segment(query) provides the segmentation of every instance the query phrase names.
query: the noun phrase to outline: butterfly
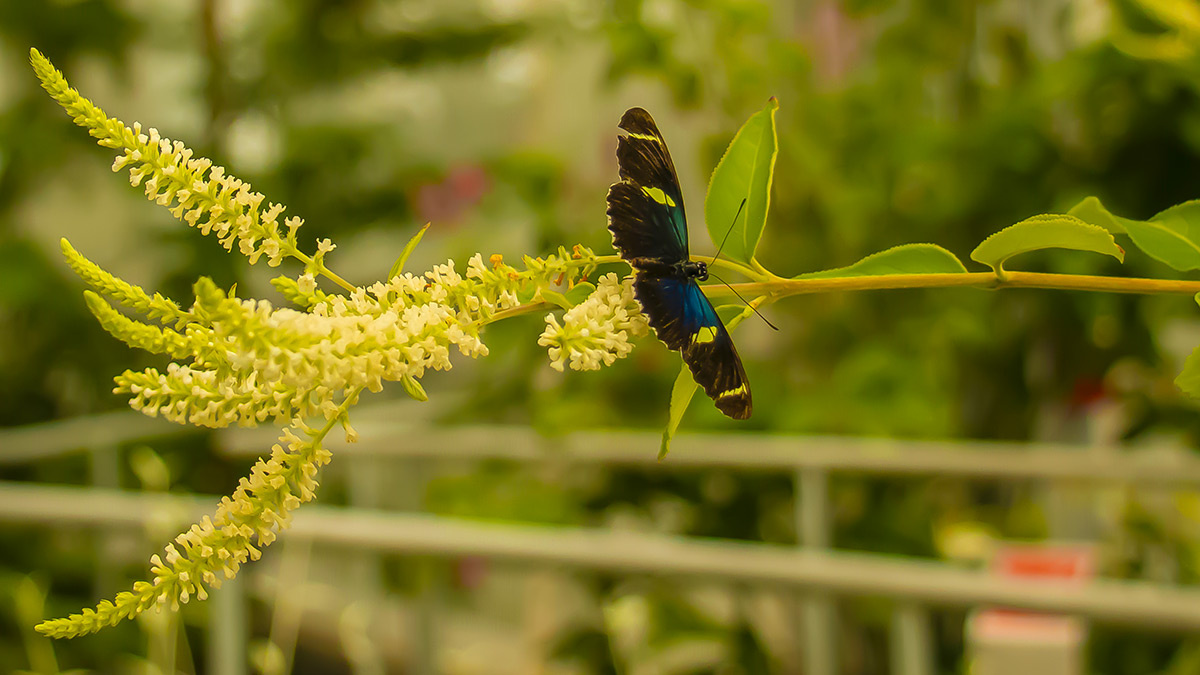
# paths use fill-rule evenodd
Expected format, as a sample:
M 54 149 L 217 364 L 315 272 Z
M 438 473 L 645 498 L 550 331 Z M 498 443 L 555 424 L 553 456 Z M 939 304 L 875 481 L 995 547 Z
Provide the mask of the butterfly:
M 708 280 L 707 263 L 689 260 L 687 223 L 678 178 L 666 144 L 649 112 L 637 107 L 626 110 L 618 125 L 626 133 L 618 137 L 617 156 L 621 181 L 612 185 L 607 196 L 608 226 L 619 254 L 634 270 L 634 294 L 656 335 L 668 348 L 680 352 L 693 377 L 722 413 L 734 419 L 749 419 L 752 409 L 751 391 L 745 372 L 730 335 L 697 282 Z

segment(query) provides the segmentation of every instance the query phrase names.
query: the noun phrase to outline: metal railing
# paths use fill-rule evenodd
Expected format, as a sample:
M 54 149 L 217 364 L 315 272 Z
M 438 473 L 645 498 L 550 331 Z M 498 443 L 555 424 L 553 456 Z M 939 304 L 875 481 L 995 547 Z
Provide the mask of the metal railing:
M 349 446 L 330 438 L 336 461 L 352 465 L 363 460 L 447 459 L 640 466 L 651 472 L 703 467 L 790 473 L 796 484 L 795 514 L 799 547 L 583 528 L 487 523 L 423 514 L 379 510 L 373 497 L 353 499 L 353 507 L 305 506 L 284 536 L 378 552 L 443 555 L 477 555 L 536 564 L 641 574 L 681 575 L 795 589 L 802 601 L 801 642 L 805 674 L 830 675 L 836 672 L 834 597 L 881 596 L 897 600 L 892 631 L 893 673 L 923 675 L 934 672 L 927 607 L 998 605 L 1077 615 L 1101 622 L 1175 631 L 1200 632 L 1200 590 L 1144 582 L 1096 580 L 1078 588 L 1033 580 L 1002 579 L 987 572 L 930 560 L 830 550 L 828 483 L 831 473 L 903 476 L 935 476 L 1012 481 L 1055 481 L 1115 483 L 1184 488 L 1200 486 L 1200 461 L 1183 451 L 1127 452 L 1032 444 L 922 442 L 824 437 L 790 437 L 759 434 L 680 436 L 668 461 L 656 461 L 657 432 L 590 432 L 547 438 L 525 428 L 499 427 L 428 428 L 413 422 L 381 421 L 395 417 L 385 412 L 356 423 L 361 442 Z M 0 521 L 55 524 L 70 523 L 107 528 L 141 527 L 162 512 L 178 513 L 182 522 L 211 510 L 218 498 L 128 492 L 105 487 L 73 487 L 0 482 Z M 40 461 L 99 442 L 92 455 L 116 462 L 115 445 L 184 429 L 131 415 L 114 415 L 0 432 L 0 463 Z M 245 642 L 228 627 L 246 624 L 233 594 L 217 593 L 211 641 L 227 651 Z M 219 431 L 218 444 L 230 457 L 262 454 L 276 438 L 273 429 Z

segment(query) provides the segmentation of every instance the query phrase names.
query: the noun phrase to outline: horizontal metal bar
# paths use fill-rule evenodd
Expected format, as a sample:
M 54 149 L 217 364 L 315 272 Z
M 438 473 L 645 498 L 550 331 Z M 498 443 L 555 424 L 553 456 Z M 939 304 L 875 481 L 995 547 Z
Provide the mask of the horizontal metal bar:
M 100 446 L 111 446 L 158 437 L 212 432 L 211 430 L 173 423 L 161 417 L 154 417 L 128 410 L 81 416 L 14 427 L 0 428 L 0 465 L 35 462 Z M 437 412 L 462 401 L 461 395 L 451 393 L 439 397 L 439 403 L 416 404 L 409 401 L 380 401 L 362 404 L 355 409 L 354 421 L 370 425 L 385 421 L 399 428 L 414 424 L 425 425 L 424 418 L 437 416 Z M 272 440 L 279 436 L 279 430 L 267 425 L 258 429 L 241 429 L 252 435 L 266 432 Z
M 196 429 L 177 425 L 160 418 L 154 418 L 127 411 L 119 411 L 10 428 L 0 430 L 0 465 L 35 462 L 96 447 L 110 446 L 152 437 L 198 433 Z
M 663 463 L 657 460 L 659 432 L 625 431 L 582 432 L 547 437 L 522 426 L 427 427 L 414 415 L 428 411 L 427 404 L 385 402 L 361 407 L 353 421 L 362 438 L 351 447 L 331 437 L 330 449 L 380 456 L 582 462 L 672 468 L 721 467 L 748 470 L 787 470 L 821 468 L 837 472 L 910 476 L 940 475 L 984 478 L 1113 481 L 1169 485 L 1200 485 L 1200 461 L 1180 447 L 1130 450 L 1121 447 L 1100 449 L 1068 445 L 965 441 L 914 441 L 876 438 L 755 434 L 681 434 L 674 443 L 674 452 Z M 85 448 L 202 431 L 131 412 L 118 412 L 0 430 L 0 464 L 39 461 Z M 275 441 L 279 430 L 268 427 L 253 429 L 229 429 L 218 431 L 221 448 L 233 455 L 263 454 Z
M 827 551 L 801 551 L 785 546 L 743 543 L 647 533 L 478 522 L 423 514 L 393 513 L 314 505 L 297 510 L 292 527 L 282 536 L 311 538 L 321 543 L 391 552 L 457 556 L 472 555 L 631 574 L 682 575 L 814 589 L 840 595 L 876 595 L 953 607 L 996 605 L 1083 616 L 1096 621 L 1148 628 L 1200 631 L 1200 590 L 1141 582 L 1098 580 L 1075 586 L 1046 581 L 998 578 L 985 572 L 927 560 L 858 553 Z M 62 525 L 126 525 L 137 528 L 172 511 L 186 521 L 212 509 L 219 497 L 183 496 L 0 482 L 0 522 Z
M 824 469 L 829 471 L 902 476 L 952 476 L 1010 479 L 1044 479 L 1133 482 L 1145 484 L 1200 485 L 1200 460 L 1179 448 L 1130 451 L 1122 448 L 1095 449 L 1082 446 L 968 441 L 907 441 L 879 438 L 753 434 L 682 434 L 673 442 L 673 451 L 664 462 L 657 459 L 660 432 L 619 431 L 579 432 L 550 438 L 528 428 L 515 426 L 409 427 L 370 422 L 354 425 L 361 437 L 354 445 L 332 437 L 326 444 L 331 450 L 372 456 L 460 459 L 502 459 L 533 462 L 564 461 L 655 467 L 663 469 L 710 467 L 762 470 Z M 274 441 L 274 433 L 263 430 L 228 430 L 219 434 L 218 447 L 232 455 L 263 454 Z

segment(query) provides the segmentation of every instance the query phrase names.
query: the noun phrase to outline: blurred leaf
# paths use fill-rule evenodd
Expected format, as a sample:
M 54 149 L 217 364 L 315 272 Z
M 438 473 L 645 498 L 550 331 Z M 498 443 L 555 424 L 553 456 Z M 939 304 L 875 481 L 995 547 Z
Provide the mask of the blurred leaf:
M 796 279 L 814 279 L 861 276 L 916 274 L 962 273 L 967 271 L 959 259 L 951 252 L 937 245 L 918 243 L 902 245 L 870 255 L 849 266 L 798 275 Z
M 399 66 L 429 68 L 441 63 L 461 63 L 486 58 L 529 37 L 532 26 L 519 22 L 480 23 L 476 25 L 467 24 L 426 27 L 416 31 L 393 33 L 375 43 L 368 41 L 358 47 L 367 53 L 385 59 Z
M 1200 33 L 1200 8 L 1195 3 L 1188 0 L 1134 0 L 1136 5 L 1144 12 L 1165 24 L 1194 35 Z
M 534 475 L 527 467 L 496 464 L 480 465 L 475 471 L 459 475 L 447 475 L 431 479 L 424 493 L 424 504 L 431 512 L 459 517 L 490 520 L 518 520 L 539 523 L 578 524 L 581 517 L 576 497 L 561 480 Z
M 1097 197 L 1088 197 L 1070 210 L 1070 214 L 1115 233 L 1127 233 L 1136 247 L 1148 255 L 1180 271 L 1200 269 L 1200 200 L 1188 201 L 1169 208 L 1144 221 L 1138 221 L 1117 216 L 1108 211 Z
M 261 638 L 252 641 L 249 646 L 249 660 L 256 671 L 260 673 L 282 673 L 286 671 L 289 659 L 280 646 L 268 639 Z
M 775 98 L 771 98 L 766 108 L 750 117 L 734 138 L 713 173 L 705 202 L 705 219 L 714 247 L 725 241 L 723 251 L 729 258 L 742 262 L 749 262 L 753 257 L 764 228 L 770 202 L 770 192 L 778 149 L 775 120 L 778 103 Z M 735 223 L 735 217 L 744 200 L 744 215 Z
M 1125 253 L 1115 242 L 1111 233 L 1099 226 L 1091 224 L 1071 215 L 1051 214 L 1041 214 L 1017 223 L 988 237 L 971 254 L 971 259 L 990 266 L 998 273 L 1002 271 L 1003 265 L 1009 258 L 1022 253 L 1051 248 L 1061 248 L 1094 252 L 1109 255 L 1123 262 Z
M 13 592 L 14 611 L 18 624 L 23 627 L 22 636 L 27 656 L 33 672 L 40 673 L 59 673 L 58 667 L 53 647 L 50 643 L 32 630 L 32 626 L 41 622 L 45 617 L 46 591 L 33 576 L 25 576 L 18 583 Z
M 144 445 L 139 445 L 132 450 L 129 457 L 130 468 L 138 479 L 143 490 L 150 491 L 165 491 L 169 489 L 171 482 L 171 474 L 170 469 L 165 460 L 151 447 Z
M 1175 380 L 1175 384 L 1185 393 L 1194 398 L 1200 398 L 1200 346 L 1197 346 L 1187 358 L 1182 371 Z M 1200 305 L 1200 294 L 1197 294 L 1194 299 Z

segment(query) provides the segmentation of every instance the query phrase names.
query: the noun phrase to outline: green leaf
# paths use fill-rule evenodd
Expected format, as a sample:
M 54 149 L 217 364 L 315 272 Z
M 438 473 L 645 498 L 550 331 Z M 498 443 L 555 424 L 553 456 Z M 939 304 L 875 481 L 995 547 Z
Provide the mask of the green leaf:
M 1200 269 L 1200 201 L 1189 201 L 1169 208 L 1145 221 L 1134 220 L 1117 216 L 1106 209 L 1097 197 L 1089 197 L 1072 208 L 1070 213 L 1090 223 L 1104 227 L 1111 232 L 1128 234 L 1135 246 L 1143 252 L 1179 271 Z
M 537 294 L 539 289 L 534 284 L 523 284 L 516 292 L 518 300 L 521 304 L 527 304 L 532 301 Z
M 596 290 L 596 286 L 589 282 L 578 282 L 564 294 L 566 299 L 572 306 L 576 306 L 585 300 Z
M 769 208 L 771 187 L 778 146 L 775 123 L 775 112 L 778 108 L 778 103 L 773 96 L 764 109 L 750 117 L 737 133 L 712 174 L 705 202 L 705 221 L 715 247 L 726 241 L 722 252 L 731 259 L 747 263 L 753 258 L 764 228 Z M 744 199 L 743 214 L 733 221 Z
M 694 380 L 689 368 L 684 363 L 673 387 L 669 409 L 669 417 L 667 425 L 663 432 L 658 459 L 662 460 L 668 453 L 670 444 L 676 434 L 682 420 L 699 386 Z M 718 314 L 726 314 L 731 310 L 737 310 L 738 314 L 725 323 L 727 330 L 731 331 L 746 318 L 755 312 L 748 306 L 723 305 L 717 308 Z
M 1074 216 L 1058 214 L 1042 214 L 1026 219 L 988 237 L 971 253 L 971 259 L 994 268 L 998 275 L 1003 273 L 1003 263 L 1013 256 L 1032 251 L 1053 248 L 1061 248 L 1094 252 L 1109 255 L 1123 262 L 1124 252 L 1115 242 L 1111 233 L 1103 227 L 1088 223 Z
M 1182 371 L 1175 380 L 1176 385 L 1185 393 L 1194 398 L 1200 398 L 1200 345 L 1187 357 Z M 1200 292 L 1193 299 L 1200 305 Z
M 663 459 L 669 451 L 670 444 L 699 386 L 695 381 L 688 366 L 684 363 L 673 387 L 670 402 L 668 423 L 663 432 L 658 459 Z
M 1107 210 L 1097 197 L 1091 196 L 1086 198 L 1067 212 L 1084 221 L 1104 228 L 1113 234 L 1128 234 L 1124 224 L 1126 219 L 1116 216 Z
M 966 269 L 958 258 L 951 252 L 934 244 L 917 243 L 903 245 L 870 255 L 849 266 L 798 275 L 796 279 L 815 279 L 862 276 L 924 274 L 967 273 Z
M 539 288 L 538 293 L 542 299 L 558 306 L 564 309 L 570 309 L 574 306 L 569 299 L 562 293 L 548 288 Z
M 411 255 L 432 223 L 427 222 L 408 242 L 391 268 L 388 275 L 389 280 L 403 272 L 403 268 L 407 260 Z
M 588 282 L 579 282 L 564 293 L 548 288 L 538 288 L 535 296 L 528 299 L 539 296 L 544 300 L 562 308 L 568 310 L 582 302 L 595 291 L 595 285 Z

